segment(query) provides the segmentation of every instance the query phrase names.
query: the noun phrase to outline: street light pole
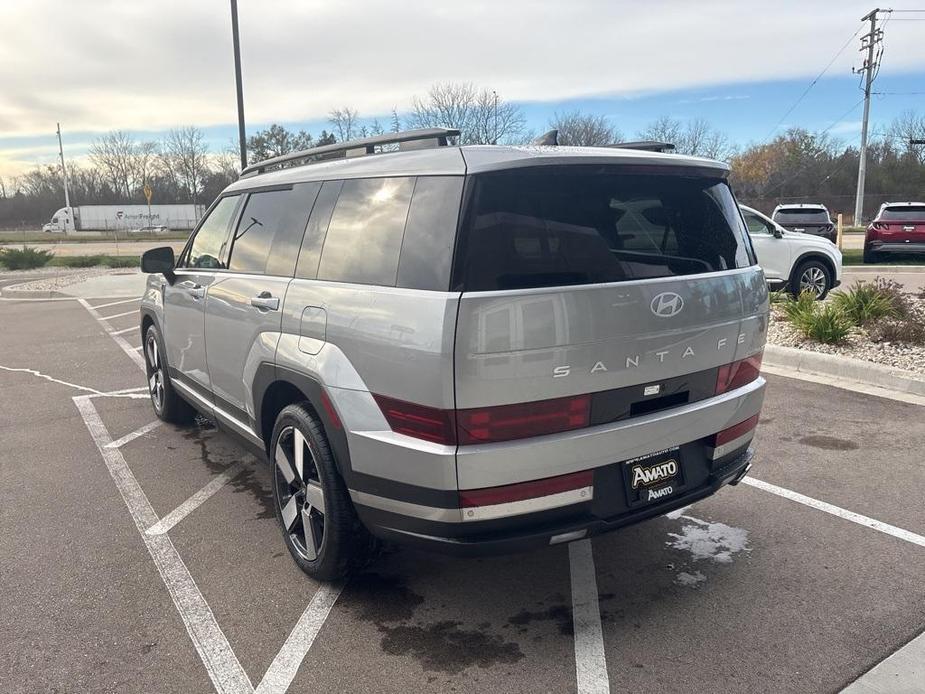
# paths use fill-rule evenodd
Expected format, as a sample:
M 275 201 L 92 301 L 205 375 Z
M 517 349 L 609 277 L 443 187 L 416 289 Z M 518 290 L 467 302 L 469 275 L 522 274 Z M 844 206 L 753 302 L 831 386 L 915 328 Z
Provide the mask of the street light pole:
M 68 231 L 68 221 L 71 220 L 72 214 L 70 206 L 67 174 L 63 152 L 62 138 L 61 136 L 60 123 L 57 123 L 57 135 L 59 146 L 59 155 L 61 164 L 65 201 L 66 217 L 64 223 L 64 229 L 66 234 Z
M 238 120 L 239 140 L 240 158 L 242 171 L 247 165 L 246 141 L 241 66 L 238 21 L 237 0 L 231 0 L 232 27 L 234 58 L 236 89 Z

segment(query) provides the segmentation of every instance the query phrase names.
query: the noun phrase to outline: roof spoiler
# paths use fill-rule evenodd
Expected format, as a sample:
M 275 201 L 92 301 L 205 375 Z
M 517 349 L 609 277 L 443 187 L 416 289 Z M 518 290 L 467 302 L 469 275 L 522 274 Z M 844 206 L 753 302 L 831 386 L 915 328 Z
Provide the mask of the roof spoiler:
M 426 128 L 386 134 L 315 147 L 271 158 L 245 167 L 240 174 L 242 178 L 259 174 L 273 168 L 281 167 L 285 164 L 300 166 L 341 158 L 360 157 L 375 154 L 377 147 L 398 144 L 400 150 L 424 149 L 449 145 L 450 137 L 458 137 L 460 133 L 459 129 L 439 128 Z
M 676 147 L 673 143 L 645 140 L 647 141 L 637 141 L 617 143 L 606 146 L 612 148 L 616 148 L 638 150 L 655 152 L 670 153 L 675 151 Z

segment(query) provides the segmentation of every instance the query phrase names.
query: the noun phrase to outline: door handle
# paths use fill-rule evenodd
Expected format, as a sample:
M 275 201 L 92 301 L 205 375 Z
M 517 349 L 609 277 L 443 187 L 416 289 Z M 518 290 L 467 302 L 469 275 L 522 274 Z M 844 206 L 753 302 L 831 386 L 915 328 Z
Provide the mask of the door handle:
M 190 296 L 197 300 L 203 298 L 205 293 L 205 289 L 202 285 L 193 283 L 184 283 L 184 287 Z
M 262 310 L 270 310 L 275 311 L 279 309 L 279 297 L 273 297 L 269 291 L 263 291 L 257 296 L 251 298 L 250 301 L 251 305 Z

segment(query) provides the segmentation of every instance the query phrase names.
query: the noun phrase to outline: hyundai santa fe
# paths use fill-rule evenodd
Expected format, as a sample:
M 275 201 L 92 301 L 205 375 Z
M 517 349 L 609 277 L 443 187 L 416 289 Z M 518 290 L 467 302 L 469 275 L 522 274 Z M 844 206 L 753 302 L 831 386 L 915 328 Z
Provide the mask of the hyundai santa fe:
M 287 549 L 304 572 L 323 580 L 335 579 L 364 561 L 382 538 L 462 554 L 510 551 L 572 541 L 644 520 L 701 499 L 745 476 L 766 384 L 759 371 L 768 322 L 768 289 L 728 182 L 728 167 L 716 161 L 610 148 L 451 146 L 456 130 L 428 129 L 325 146 L 252 165 L 217 198 L 176 259 L 170 247 L 146 252 L 141 264 L 149 276 L 143 300 L 141 328 L 152 404 L 161 420 L 181 424 L 200 411 L 250 445 L 271 463 L 276 513 Z

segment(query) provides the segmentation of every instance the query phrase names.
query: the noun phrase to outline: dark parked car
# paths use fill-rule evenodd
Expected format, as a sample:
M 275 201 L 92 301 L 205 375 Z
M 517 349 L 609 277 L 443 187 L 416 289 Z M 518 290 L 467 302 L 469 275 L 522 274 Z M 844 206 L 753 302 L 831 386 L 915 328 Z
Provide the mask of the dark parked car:
M 910 253 L 925 254 L 925 203 L 920 202 L 883 203 L 874 221 L 868 227 L 866 232 L 863 259 L 865 263 L 878 262 L 885 254 L 905 254 Z
M 835 225 L 826 207 L 820 204 L 785 204 L 776 206 L 773 212 L 772 219 L 789 231 L 801 232 L 823 237 L 835 244 L 837 234 Z

